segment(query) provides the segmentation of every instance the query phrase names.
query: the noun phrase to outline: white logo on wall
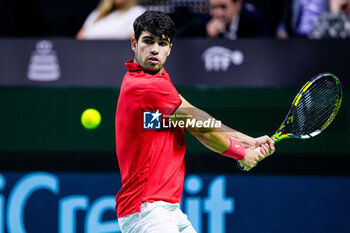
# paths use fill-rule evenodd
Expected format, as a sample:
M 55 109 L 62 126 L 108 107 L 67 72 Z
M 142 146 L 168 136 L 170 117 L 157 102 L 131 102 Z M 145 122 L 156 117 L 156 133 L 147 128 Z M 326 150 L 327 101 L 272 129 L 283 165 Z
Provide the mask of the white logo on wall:
M 51 41 L 43 40 L 36 43 L 36 49 L 32 52 L 27 71 L 27 76 L 29 80 L 46 82 L 47 81 L 54 81 L 59 79 L 61 74 L 58 60 L 56 51 L 53 50 L 53 44 Z
M 204 51 L 202 58 L 204 61 L 205 65 L 205 69 L 208 71 L 227 71 L 230 65 L 232 64 L 236 65 L 240 65 L 244 62 L 244 57 L 243 53 L 239 50 L 235 50 L 231 51 L 231 50 L 224 47 L 218 46 L 212 46 Z

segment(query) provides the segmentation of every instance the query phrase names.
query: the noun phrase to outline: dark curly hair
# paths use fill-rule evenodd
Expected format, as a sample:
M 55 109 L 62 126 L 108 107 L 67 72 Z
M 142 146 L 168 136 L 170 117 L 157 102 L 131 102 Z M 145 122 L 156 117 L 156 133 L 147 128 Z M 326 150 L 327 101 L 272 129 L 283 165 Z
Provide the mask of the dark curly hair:
M 160 38 L 164 38 L 169 39 L 171 43 L 172 41 L 176 30 L 174 22 L 173 22 L 169 16 L 161 12 L 157 11 L 147 11 L 141 15 L 135 20 L 133 24 L 134 32 L 135 39 L 138 40 L 143 31 L 147 31 L 156 36 Z

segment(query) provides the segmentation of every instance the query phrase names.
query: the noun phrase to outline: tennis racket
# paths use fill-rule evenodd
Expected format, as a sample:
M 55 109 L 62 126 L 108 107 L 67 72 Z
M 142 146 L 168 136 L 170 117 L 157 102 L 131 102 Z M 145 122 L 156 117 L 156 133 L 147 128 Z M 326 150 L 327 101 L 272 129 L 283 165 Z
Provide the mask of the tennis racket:
M 342 89 L 340 81 L 334 74 L 328 73 L 323 73 L 313 78 L 304 85 L 294 99 L 290 109 L 285 119 L 279 128 L 271 137 L 276 142 L 291 138 L 304 139 L 308 139 L 314 137 L 319 134 L 329 126 L 336 116 L 341 105 L 342 99 Z M 238 162 L 238 166 L 241 170 L 245 170 L 244 166 Z M 260 151 L 260 147 L 259 147 L 254 150 Z

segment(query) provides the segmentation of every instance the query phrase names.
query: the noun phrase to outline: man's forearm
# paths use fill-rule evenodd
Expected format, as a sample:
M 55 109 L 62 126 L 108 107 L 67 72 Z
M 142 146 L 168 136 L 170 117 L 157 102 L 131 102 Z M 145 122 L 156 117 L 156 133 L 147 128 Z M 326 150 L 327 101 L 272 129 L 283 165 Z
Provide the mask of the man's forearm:
M 221 129 L 225 132 L 231 137 L 242 144 L 246 148 L 255 148 L 255 143 L 254 138 L 251 137 L 247 135 L 233 129 L 223 124 L 222 125 Z
M 204 145 L 208 148 L 216 152 L 221 153 L 227 150 L 230 145 L 229 137 L 230 137 L 242 144 L 246 148 L 255 148 L 254 139 L 251 137 L 235 130 L 223 124 L 222 123 L 220 128 L 187 128 L 188 131 L 194 136 Z M 191 116 L 197 120 L 215 119 L 212 116 L 202 110 L 197 108 L 193 108 L 194 111 Z
M 211 127 L 187 127 L 186 129 L 194 136 L 204 145 L 208 148 L 216 152 L 221 153 L 227 150 L 230 145 L 230 141 L 229 137 L 231 137 L 235 140 L 240 143 L 247 148 L 254 148 L 254 139 L 246 135 L 221 124 L 221 128 Z M 209 119 L 214 119 L 213 117 L 204 111 L 193 106 L 189 103 L 181 96 L 182 102 L 180 107 L 175 111 L 175 116 L 178 114 L 182 116 L 186 116 L 185 119 L 188 120 L 205 121 Z M 182 117 L 176 120 L 184 120 Z
M 216 131 L 202 133 L 194 132 L 190 130 L 188 130 L 191 134 L 197 138 L 201 143 L 209 149 L 213 151 L 218 153 L 222 153 L 228 149 L 230 145 L 230 141 L 228 136 L 226 133 L 222 132 L 214 132 Z
M 229 137 L 221 128 L 209 127 L 208 128 L 202 127 L 199 128 L 195 127 L 188 127 L 187 130 L 194 136 L 204 145 L 211 150 L 212 150 L 218 153 L 221 153 L 227 150 L 230 144 Z M 215 119 L 207 113 L 197 108 L 193 107 L 190 111 L 191 112 L 189 115 L 191 120 L 193 119 L 197 120 L 204 121 L 208 119 Z

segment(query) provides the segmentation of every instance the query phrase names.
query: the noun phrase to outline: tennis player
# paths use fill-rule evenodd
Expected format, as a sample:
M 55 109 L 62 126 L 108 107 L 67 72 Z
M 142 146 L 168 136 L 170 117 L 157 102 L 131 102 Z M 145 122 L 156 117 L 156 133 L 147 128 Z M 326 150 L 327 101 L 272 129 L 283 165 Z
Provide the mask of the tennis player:
M 122 180 L 122 187 L 116 197 L 116 209 L 119 224 L 123 233 L 195 233 L 194 229 L 184 213 L 179 209 L 183 187 L 185 168 L 184 160 L 185 148 L 184 127 L 173 127 L 158 129 L 144 129 L 144 114 L 152 114 L 152 120 L 161 118 L 168 120 L 171 115 L 177 116 L 171 119 L 174 123 L 186 120 L 203 121 L 214 118 L 205 112 L 193 106 L 180 95 L 172 84 L 169 75 L 163 68 L 173 46 L 172 41 L 175 31 L 174 23 L 168 16 L 160 12 L 147 11 L 136 19 L 134 23 L 134 36 L 131 40 L 131 47 L 135 53 L 134 58 L 125 63 L 128 70 L 122 82 L 116 113 L 116 144 L 117 154 Z M 274 142 L 267 136 L 253 138 L 231 129 L 226 126 L 218 127 L 201 127 L 195 124 L 186 129 L 208 148 L 220 154 L 238 160 L 248 170 L 254 167 L 260 161 L 274 152 Z M 261 147 L 260 151 L 253 151 L 257 146 Z

